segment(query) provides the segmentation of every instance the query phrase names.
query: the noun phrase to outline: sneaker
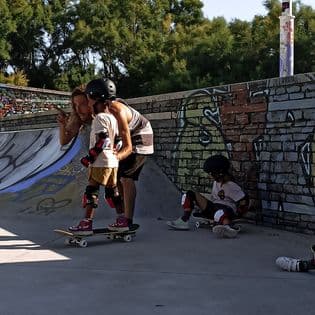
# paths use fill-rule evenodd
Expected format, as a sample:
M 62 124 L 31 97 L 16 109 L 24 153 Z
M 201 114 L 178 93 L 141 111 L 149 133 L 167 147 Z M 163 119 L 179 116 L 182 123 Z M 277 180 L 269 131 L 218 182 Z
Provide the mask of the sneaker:
M 187 220 L 187 222 L 183 221 L 181 217 L 180 216 L 177 220 L 171 221 L 167 221 L 166 223 L 168 226 L 178 230 L 189 230 L 189 224 Z
M 276 260 L 276 265 L 280 267 L 282 269 L 291 272 L 299 272 L 300 270 L 300 260 L 292 258 L 286 257 L 278 257 Z
M 75 234 L 80 235 L 92 235 L 93 233 L 92 220 L 86 219 L 84 219 L 80 221 L 80 223 L 76 226 L 72 226 L 68 228 L 69 231 Z
M 239 229 L 232 228 L 230 225 L 215 225 L 212 230 L 214 234 L 215 234 L 219 237 L 224 238 L 236 238 L 237 234 L 239 233 Z
M 111 231 L 115 231 L 120 232 L 129 231 L 129 223 L 127 218 L 123 216 L 119 216 L 121 217 L 117 217 L 116 222 L 112 224 L 108 225 L 108 229 Z

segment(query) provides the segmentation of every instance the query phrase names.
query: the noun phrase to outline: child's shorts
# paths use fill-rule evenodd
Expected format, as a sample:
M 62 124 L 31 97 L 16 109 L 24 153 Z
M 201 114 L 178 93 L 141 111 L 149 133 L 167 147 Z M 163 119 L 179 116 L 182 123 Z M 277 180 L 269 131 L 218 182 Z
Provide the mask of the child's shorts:
M 221 204 L 217 203 L 213 203 L 211 200 L 210 202 L 211 196 L 210 194 L 202 193 L 201 195 L 207 199 L 207 205 L 205 211 L 207 211 L 209 213 L 209 217 L 212 219 L 216 219 L 219 215 L 219 218 L 221 216 L 233 220 L 237 218 L 237 214 L 233 211 L 233 209 L 226 205 Z
M 95 167 L 90 167 L 89 169 L 88 178 L 89 180 L 93 180 L 99 184 L 108 187 L 113 187 L 117 186 L 117 174 L 118 168 Z

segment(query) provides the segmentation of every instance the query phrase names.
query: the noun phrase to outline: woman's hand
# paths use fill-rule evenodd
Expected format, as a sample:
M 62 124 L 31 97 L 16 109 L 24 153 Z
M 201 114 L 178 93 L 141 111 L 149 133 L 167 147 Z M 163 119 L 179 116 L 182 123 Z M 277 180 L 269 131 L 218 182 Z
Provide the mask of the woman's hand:
M 57 107 L 54 108 L 59 112 L 57 117 L 57 121 L 60 126 L 65 126 L 67 123 L 69 118 L 69 114 L 68 114 L 64 111 L 61 109 Z
M 63 112 L 59 112 L 58 116 L 57 117 L 57 121 L 60 127 L 61 127 L 63 126 L 64 128 L 69 120 L 69 115 L 67 113 Z

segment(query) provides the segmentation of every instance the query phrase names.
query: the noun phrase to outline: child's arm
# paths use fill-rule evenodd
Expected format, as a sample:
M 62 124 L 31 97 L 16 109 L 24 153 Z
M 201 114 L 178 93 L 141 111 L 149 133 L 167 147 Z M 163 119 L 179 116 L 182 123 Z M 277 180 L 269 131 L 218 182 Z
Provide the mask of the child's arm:
M 87 167 L 91 164 L 94 163 L 97 157 L 103 150 L 105 148 L 108 146 L 108 134 L 104 132 L 99 132 L 101 133 L 96 134 L 96 142 L 94 146 L 95 147 L 90 148 L 88 153 L 89 154 L 82 158 L 81 159 L 81 163 L 86 167 Z

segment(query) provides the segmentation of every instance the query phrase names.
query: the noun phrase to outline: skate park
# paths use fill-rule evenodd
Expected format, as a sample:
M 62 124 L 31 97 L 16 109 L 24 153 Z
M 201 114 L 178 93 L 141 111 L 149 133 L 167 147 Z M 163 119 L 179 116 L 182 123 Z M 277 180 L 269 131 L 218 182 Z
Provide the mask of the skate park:
M 177 187 L 170 181 L 153 159 L 149 160 L 139 181 L 135 218 L 140 227 L 133 242 L 111 241 L 101 237 L 91 239 L 87 248 L 64 245 L 64 239 L 53 232 L 54 228 L 65 228 L 82 217 L 81 196 L 87 171 L 78 163 L 83 150 L 78 140 L 61 149 L 58 143 L 58 128 L 1 133 L 1 189 L 1 222 L 0 237 L 2 302 L 0 306 L 0 314 L 75 314 L 84 314 L 104 309 L 115 314 L 124 314 L 128 312 L 143 314 L 188 314 L 192 312 L 196 314 L 264 314 L 268 312 L 275 314 L 296 314 L 313 311 L 313 273 L 290 273 L 278 270 L 274 262 L 279 255 L 306 257 L 313 237 L 303 234 L 297 234 L 250 223 L 238 239 L 218 239 L 207 229 L 196 229 L 192 226 L 190 231 L 170 231 L 165 223 L 166 219 L 177 217 L 181 212 L 180 200 L 181 194 Z M 97 226 L 108 224 L 114 217 L 114 211 L 101 202 L 95 221 Z
M 315 66 L 314 51 L 315 17 L 314 0 L 188 1 L 81 1 L 0 1 L 0 8 L 0 241 L 0 266 L 1 292 L 0 315 L 84 314 L 205 314 L 232 315 L 273 314 L 277 315 L 314 314 L 315 238 Z M 90 95 L 85 84 L 97 78 L 112 80 L 118 91 L 99 95 L 108 105 L 115 97 L 122 98 L 134 109 L 150 121 L 154 134 L 154 153 L 148 159 L 138 181 L 134 222 L 140 226 L 131 241 L 110 239 L 104 235 L 86 236 L 87 245 L 66 243 L 67 238 L 53 231 L 76 225 L 82 218 L 91 219 L 82 201 L 87 185 L 87 168 L 79 161 L 87 155 L 91 138 L 89 120 L 80 119 Z M 204 166 L 205 160 L 214 155 L 223 155 L 228 161 L 231 178 L 249 196 L 250 208 L 236 238 L 219 238 L 210 227 L 197 228 L 192 214 L 187 231 L 171 229 L 167 224 L 168 220 L 183 219 L 182 196 L 190 190 L 210 195 L 214 177 L 209 177 Z M 102 187 L 92 227 L 103 229 L 117 219 L 115 211 L 107 205 Z M 66 130 L 72 113 L 80 117 L 72 127 Z M 81 103 L 74 102 L 73 91 L 80 89 Z M 125 223 L 131 224 L 125 208 Z M 68 131 L 75 137 L 66 141 Z M 224 223 L 213 227 L 231 227 Z M 62 123 L 59 114 L 64 113 Z M 83 123 L 79 132 L 78 123 Z

